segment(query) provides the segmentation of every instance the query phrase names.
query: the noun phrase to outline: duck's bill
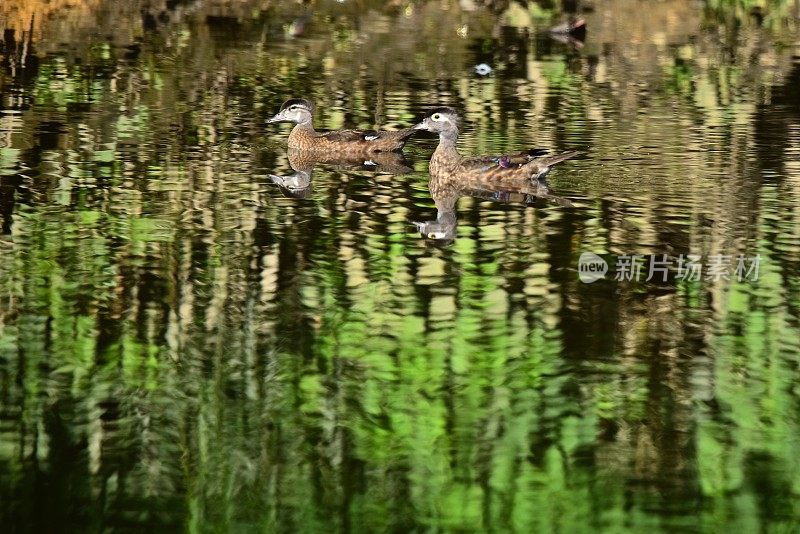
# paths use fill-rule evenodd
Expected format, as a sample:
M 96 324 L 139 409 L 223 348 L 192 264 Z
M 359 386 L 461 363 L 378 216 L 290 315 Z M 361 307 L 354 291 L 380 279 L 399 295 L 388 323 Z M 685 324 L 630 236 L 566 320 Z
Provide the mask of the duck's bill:
M 281 113 L 279 113 L 265 121 L 269 124 L 270 123 L 280 122 L 284 120 Z
M 426 130 L 428 129 L 425 123 L 423 122 L 422 122 L 418 124 L 414 126 L 413 125 L 413 129 L 418 130 Z

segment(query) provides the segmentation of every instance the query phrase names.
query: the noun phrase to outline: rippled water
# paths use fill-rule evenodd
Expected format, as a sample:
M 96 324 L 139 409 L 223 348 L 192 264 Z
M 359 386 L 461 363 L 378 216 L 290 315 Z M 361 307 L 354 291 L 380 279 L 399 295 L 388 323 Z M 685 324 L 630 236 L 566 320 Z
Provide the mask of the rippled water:
M 282 531 L 711 532 L 793 532 L 800 529 L 800 381 L 800 47 L 793 4 L 768 3 L 761 22 L 748 3 L 614 0 L 581 6 L 588 30 L 585 42 L 560 43 L 545 31 L 566 16 L 536 4 L 489 11 L 467 1 L 278 3 L 265 1 L 116 3 L 93 0 L 72 4 L 13 1 L 0 9 L 4 33 L 0 87 L 0 520 L 13 531 L 98 530 Z M 530 147 L 581 152 L 550 173 L 547 196 L 498 189 L 429 191 L 427 163 L 437 139 L 424 135 L 410 141 L 403 160 L 374 169 L 331 164 L 295 169 L 285 149 L 289 126 L 264 124 L 287 97 L 314 98 L 317 127 L 406 127 L 435 105 L 452 105 L 463 111 L 462 153 L 498 153 Z M 613 279 L 624 254 L 759 256 L 759 279 L 716 278 L 639 282 Z M 436 241 L 420 234 L 415 226 L 458 198 L 451 236 Z M 578 257 L 590 250 L 612 264 L 606 278 L 588 285 L 578 279 Z M 488 77 L 473 72 L 480 62 L 493 67 Z

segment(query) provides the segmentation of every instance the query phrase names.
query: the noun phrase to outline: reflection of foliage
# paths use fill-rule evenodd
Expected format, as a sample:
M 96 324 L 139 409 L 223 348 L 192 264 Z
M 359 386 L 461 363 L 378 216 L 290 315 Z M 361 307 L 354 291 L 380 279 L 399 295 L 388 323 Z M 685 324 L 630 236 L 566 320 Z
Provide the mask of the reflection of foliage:
M 742 25 L 760 25 L 777 29 L 788 24 L 792 24 L 795 2 L 791 0 L 704 0 L 702 9 L 704 17 L 704 24 L 708 25 L 719 24 L 728 25 L 732 31 Z M 564 7 L 564 2 L 554 2 L 540 0 L 535 2 L 527 2 L 528 11 L 533 19 L 546 24 L 556 18 L 566 16 L 561 12 Z M 636 2 L 619 2 L 620 6 L 626 9 L 633 5 L 638 12 L 642 7 Z M 651 27 L 654 34 L 664 29 L 663 28 Z M 512 1 L 509 11 L 514 11 L 514 5 Z M 590 24 L 590 31 L 594 31 L 595 26 Z
M 752 71 L 744 57 L 727 58 L 698 46 L 659 52 L 654 84 L 634 78 L 646 67 L 632 54 L 600 54 L 594 80 L 586 57 L 567 63 L 564 49 L 544 51 L 520 31 L 497 38 L 485 15 L 466 16 L 454 8 L 432 20 L 437 3 L 425 3 L 395 16 L 370 11 L 368 26 L 316 14 L 317 32 L 295 44 L 265 40 L 262 13 L 236 20 L 245 46 L 233 46 L 196 21 L 144 43 L 138 61 L 123 60 L 115 48 L 96 43 L 80 64 L 59 53 L 43 59 L 34 81 L 13 93 L 35 107 L 6 120 L 15 137 L 0 149 L 0 176 L 22 180 L 13 214 L 12 243 L 0 242 L 0 406 L 2 410 L 0 502 L 14 504 L 3 512 L 37 526 L 151 526 L 155 529 L 329 531 L 435 530 L 566 531 L 720 530 L 720 525 L 791 530 L 798 516 L 796 443 L 797 277 L 797 192 L 792 185 L 765 183 L 751 171 L 759 105 L 751 95 L 771 88 L 774 73 Z M 322 126 L 410 122 L 424 105 L 443 100 L 463 106 L 471 123 L 461 140 L 468 149 L 499 151 L 509 145 L 582 146 L 591 165 L 553 174 L 553 183 L 591 198 L 579 210 L 500 208 L 477 200 L 461 201 L 462 231 L 451 249 L 426 248 L 407 228 L 411 215 L 430 208 L 423 175 L 387 177 L 319 170 L 311 202 L 286 201 L 264 187 L 258 176 L 276 166 L 286 129 L 264 130 L 261 120 L 284 96 L 298 92 L 316 97 Z M 757 284 L 683 284 L 673 287 L 577 285 L 573 258 L 583 249 L 633 253 L 637 247 L 687 247 L 705 253 L 731 243 L 763 254 L 764 276 Z M 470 78 L 471 49 L 505 67 L 487 79 Z M 422 159 L 429 154 L 423 139 L 408 150 Z M 468 23 L 472 43 L 450 30 Z M 418 28 L 425 19 L 439 23 L 415 32 L 382 30 Z M 55 134 L 47 149 L 34 143 Z M 253 153 L 266 144 L 262 162 Z
M 691 94 L 693 89 L 693 78 L 691 66 L 679 58 L 675 63 L 667 72 L 665 78 L 667 85 L 667 89 L 680 94 Z
M 792 17 L 792 11 L 795 3 L 791 0 L 705 0 L 705 14 L 707 21 L 721 22 L 732 26 L 749 23 L 762 24 L 769 27 L 778 26 Z

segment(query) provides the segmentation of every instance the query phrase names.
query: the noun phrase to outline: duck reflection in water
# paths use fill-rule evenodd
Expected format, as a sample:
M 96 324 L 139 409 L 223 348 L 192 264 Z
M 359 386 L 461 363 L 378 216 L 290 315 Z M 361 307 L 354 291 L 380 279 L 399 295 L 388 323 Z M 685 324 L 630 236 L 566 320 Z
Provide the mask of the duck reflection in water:
M 414 223 L 422 236 L 439 244 L 450 244 L 455 240 L 458 222 L 456 212 L 457 201 L 462 197 L 467 196 L 496 202 L 518 204 L 529 206 L 543 207 L 553 203 L 566 207 L 573 207 L 572 203 L 569 199 L 551 194 L 545 181 L 541 180 L 532 181 L 525 179 L 495 183 L 479 180 L 459 180 L 440 175 L 431 175 L 429 189 L 437 209 L 437 216 L 435 220 Z
M 366 171 L 383 174 L 399 175 L 408 173 L 412 171 L 411 164 L 401 152 L 383 152 L 370 154 L 367 158 L 360 156 L 336 154 L 322 154 L 303 150 L 289 149 L 287 154 L 290 166 L 295 172 L 290 175 L 284 175 L 268 174 L 269 178 L 274 184 L 278 185 L 286 197 L 301 199 L 308 198 L 312 189 L 312 172 L 316 164 L 330 165 L 333 169 L 346 170 Z

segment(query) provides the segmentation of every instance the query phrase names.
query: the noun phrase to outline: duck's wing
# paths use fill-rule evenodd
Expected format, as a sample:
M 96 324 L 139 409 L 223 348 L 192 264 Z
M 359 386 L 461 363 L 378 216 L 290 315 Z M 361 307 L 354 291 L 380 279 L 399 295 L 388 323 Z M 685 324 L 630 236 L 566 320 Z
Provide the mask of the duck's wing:
M 534 163 L 540 167 L 551 167 L 556 164 L 572 158 L 578 155 L 578 151 L 569 151 L 550 156 L 546 156 L 535 158 L 527 165 Z
M 484 156 L 463 159 L 461 165 L 463 173 L 475 178 L 489 181 L 524 178 L 534 179 L 543 177 L 547 174 L 552 166 L 577 155 L 576 150 L 551 156 L 528 158 L 525 162 L 517 163 L 508 156 L 504 156 L 496 160 L 492 159 L 487 160 Z
M 520 165 L 528 162 L 537 157 L 540 157 L 548 154 L 548 149 L 534 148 L 524 151 L 515 153 L 495 155 L 476 156 L 469 159 L 486 163 L 508 163 L 512 165 Z
M 418 131 L 413 128 L 407 128 L 395 131 L 377 130 L 338 130 L 324 133 L 319 136 L 334 142 L 360 142 L 358 141 L 380 143 L 388 141 L 401 141 L 406 139 Z
M 550 151 L 545 148 L 532 148 L 519 152 L 511 152 L 504 154 L 491 154 L 484 156 L 475 156 L 469 159 L 475 159 L 496 161 L 502 158 L 507 158 L 515 160 L 519 160 L 523 159 L 528 160 L 546 155 Z
M 329 141 L 338 143 L 345 142 L 362 142 L 367 141 L 376 136 L 378 132 L 367 130 L 368 131 L 360 130 L 337 130 L 319 134 L 319 137 L 323 138 Z

